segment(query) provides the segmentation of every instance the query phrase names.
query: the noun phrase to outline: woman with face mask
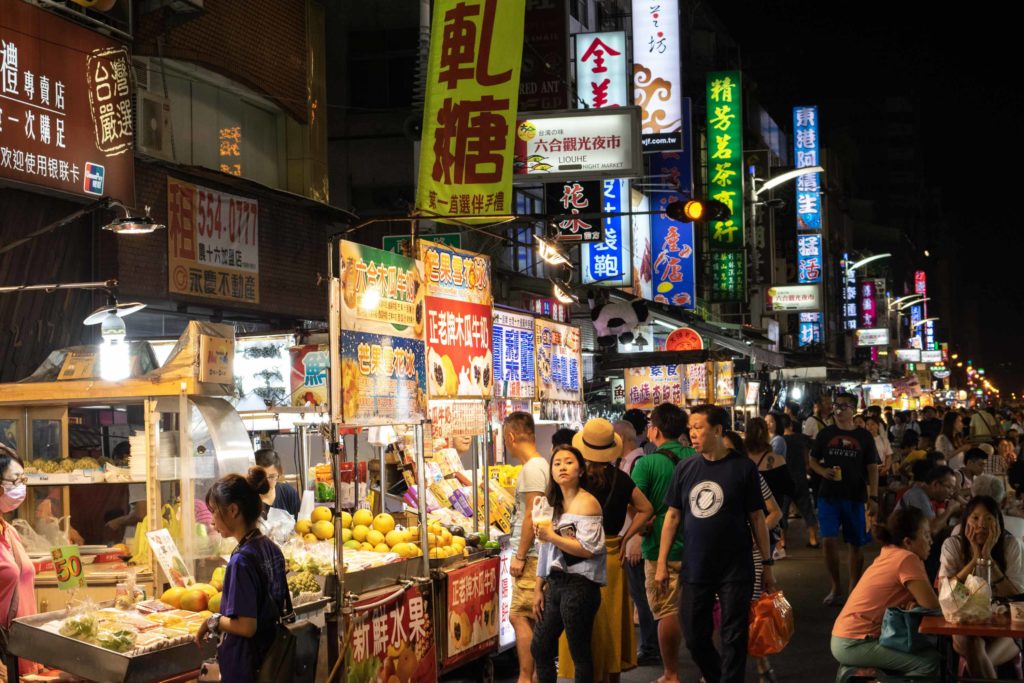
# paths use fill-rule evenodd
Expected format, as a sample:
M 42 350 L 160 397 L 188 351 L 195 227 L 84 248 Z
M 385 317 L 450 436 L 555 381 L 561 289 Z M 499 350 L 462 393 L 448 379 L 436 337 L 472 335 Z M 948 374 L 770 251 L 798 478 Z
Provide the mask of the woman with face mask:
M 14 618 L 36 614 L 36 602 L 34 590 L 35 569 L 24 548 L 17 532 L 6 520 L 8 514 L 17 510 L 26 498 L 27 483 L 22 462 L 15 451 L 0 443 L 0 524 L 0 632 L 0 646 L 6 647 L 7 640 L 6 635 Z M 27 661 L 21 661 L 21 674 L 34 673 L 35 665 Z M 0 652 L 4 659 L 0 660 L 0 681 L 8 678 L 4 663 L 7 652 Z

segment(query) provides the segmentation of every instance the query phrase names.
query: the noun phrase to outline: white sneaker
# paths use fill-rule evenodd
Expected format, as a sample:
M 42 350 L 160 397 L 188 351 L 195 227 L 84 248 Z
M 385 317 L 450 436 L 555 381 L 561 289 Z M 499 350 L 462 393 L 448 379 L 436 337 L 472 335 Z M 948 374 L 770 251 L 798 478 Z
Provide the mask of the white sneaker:
M 777 561 L 786 558 L 786 553 L 785 548 L 781 547 L 777 547 L 773 553 L 773 560 Z

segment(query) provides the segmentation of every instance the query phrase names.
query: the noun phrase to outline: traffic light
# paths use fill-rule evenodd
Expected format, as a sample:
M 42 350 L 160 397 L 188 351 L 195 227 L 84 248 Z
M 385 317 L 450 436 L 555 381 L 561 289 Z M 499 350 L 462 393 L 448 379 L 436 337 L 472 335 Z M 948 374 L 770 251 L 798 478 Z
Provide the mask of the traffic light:
M 700 222 L 723 221 L 727 220 L 732 216 L 731 211 L 727 205 L 719 201 L 703 199 L 692 199 L 694 200 L 671 202 L 665 207 L 665 214 L 671 219 L 682 222 Z

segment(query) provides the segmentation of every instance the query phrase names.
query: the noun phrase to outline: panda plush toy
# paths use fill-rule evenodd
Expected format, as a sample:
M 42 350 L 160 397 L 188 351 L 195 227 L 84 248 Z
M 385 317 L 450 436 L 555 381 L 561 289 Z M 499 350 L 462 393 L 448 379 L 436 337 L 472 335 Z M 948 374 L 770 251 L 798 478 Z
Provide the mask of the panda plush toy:
M 624 344 L 632 343 L 634 331 L 639 324 L 647 321 L 649 314 L 646 302 L 639 298 L 630 302 L 610 301 L 607 291 L 590 290 L 588 294 L 588 303 L 590 308 L 592 321 L 597 334 L 598 345 L 603 349 L 614 348 L 617 342 Z

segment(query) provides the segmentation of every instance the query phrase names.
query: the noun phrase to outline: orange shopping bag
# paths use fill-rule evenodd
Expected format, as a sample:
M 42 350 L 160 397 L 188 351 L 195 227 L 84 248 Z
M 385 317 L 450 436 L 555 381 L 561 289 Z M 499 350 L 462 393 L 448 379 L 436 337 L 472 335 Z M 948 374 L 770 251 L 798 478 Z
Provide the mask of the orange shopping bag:
M 774 593 L 764 593 L 751 607 L 748 646 L 748 655 L 762 657 L 779 653 L 787 646 L 795 630 L 795 626 L 792 608 L 781 591 Z

